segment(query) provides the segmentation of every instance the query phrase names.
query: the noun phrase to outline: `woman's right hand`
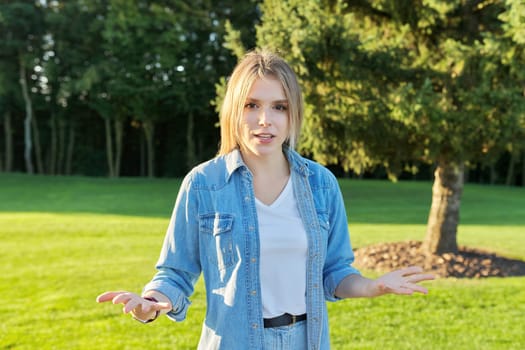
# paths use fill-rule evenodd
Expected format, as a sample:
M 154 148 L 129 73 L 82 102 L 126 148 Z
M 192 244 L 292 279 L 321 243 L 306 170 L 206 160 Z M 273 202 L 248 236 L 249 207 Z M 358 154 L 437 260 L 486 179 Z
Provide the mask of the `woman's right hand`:
M 133 317 L 144 322 L 155 318 L 155 315 L 163 310 L 168 311 L 172 309 L 172 305 L 165 296 L 159 293 L 155 293 L 151 295 L 141 296 L 132 292 L 122 291 L 108 291 L 98 296 L 96 300 L 99 303 L 111 301 L 115 304 L 124 304 L 123 311 L 125 314 L 132 312 Z M 145 299 L 152 297 L 158 301 Z

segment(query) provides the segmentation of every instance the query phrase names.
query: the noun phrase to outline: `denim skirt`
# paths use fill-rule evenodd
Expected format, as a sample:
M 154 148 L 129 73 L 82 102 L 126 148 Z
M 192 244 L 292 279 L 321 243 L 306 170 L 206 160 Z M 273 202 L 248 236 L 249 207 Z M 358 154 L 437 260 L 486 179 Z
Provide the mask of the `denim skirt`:
M 268 328 L 264 328 L 264 350 L 303 350 L 307 349 L 307 322 L 306 321 L 301 321 L 291 325 L 287 326 Z

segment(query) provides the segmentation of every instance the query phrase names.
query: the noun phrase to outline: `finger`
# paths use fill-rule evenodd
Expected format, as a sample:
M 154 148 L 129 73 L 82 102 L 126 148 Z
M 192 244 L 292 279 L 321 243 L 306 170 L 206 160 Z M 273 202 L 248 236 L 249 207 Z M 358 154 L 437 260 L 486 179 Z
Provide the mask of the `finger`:
M 387 286 L 389 292 L 394 294 L 403 295 L 411 295 L 413 294 L 413 290 L 412 289 L 401 286 L 397 287 L 389 287 Z
M 150 310 L 159 311 L 164 309 L 167 310 L 171 310 L 172 308 L 171 304 L 166 302 L 152 302 L 148 301 L 147 303 L 142 303 L 142 308 L 143 312 L 149 312 Z
M 125 304 L 129 302 L 131 299 L 135 297 L 136 296 L 132 293 L 122 293 L 117 295 L 112 299 L 113 304 L 117 304 L 121 303 Z
M 141 300 L 130 299 L 124 306 L 123 308 L 123 312 L 127 314 L 128 313 L 142 306 Z
M 409 266 L 411 267 L 404 268 L 399 270 L 399 273 L 403 276 L 407 276 L 422 273 L 423 271 L 423 269 L 421 267 L 417 266 Z
M 101 295 L 97 296 L 96 301 L 100 303 L 110 301 L 118 295 L 123 293 L 127 293 L 124 291 L 109 291 L 111 292 L 107 292 L 100 294 Z
M 424 294 L 428 294 L 428 289 L 419 285 L 412 283 L 407 283 L 406 282 L 405 287 L 408 288 L 414 292 L 418 292 Z
M 147 313 L 151 311 L 152 310 L 156 311 L 157 309 L 157 305 L 156 307 L 155 303 L 145 301 L 145 302 L 141 304 L 141 306 L 142 312 Z
M 416 283 L 429 280 L 434 280 L 435 278 L 436 277 L 432 274 L 417 274 L 408 278 L 407 281 L 411 283 Z
M 172 308 L 171 304 L 167 302 L 158 302 L 153 305 L 153 306 L 155 310 L 163 310 L 161 309 L 171 310 Z

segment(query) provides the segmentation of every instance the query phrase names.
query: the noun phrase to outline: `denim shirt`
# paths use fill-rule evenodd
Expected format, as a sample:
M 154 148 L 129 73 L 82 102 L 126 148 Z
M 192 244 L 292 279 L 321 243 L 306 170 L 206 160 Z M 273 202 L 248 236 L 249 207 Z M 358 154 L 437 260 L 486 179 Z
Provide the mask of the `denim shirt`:
M 226 155 L 217 157 L 194 168 L 182 182 L 158 262 L 156 267 L 158 272 L 143 290 L 157 290 L 169 298 L 174 308 L 166 315 L 174 321 L 181 321 L 185 319 L 196 281 L 203 272 L 206 294 L 207 308 L 198 349 L 213 349 L 242 350 L 263 348 L 263 322 L 260 277 L 259 272 L 259 237 L 252 175 L 244 163 L 240 152 L 235 150 Z M 285 147 L 284 151 L 290 165 L 293 188 L 299 210 L 308 238 L 306 302 L 308 345 L 309 350 L 330 349 L 326 301 L 336 301 L 335 288 L 347 275 L 360 273 L 351 265 L 354 257 L 350 244 L 346 212 L 338 183 L 334 175 L 321 165 L 302 157 L 296 152 Z

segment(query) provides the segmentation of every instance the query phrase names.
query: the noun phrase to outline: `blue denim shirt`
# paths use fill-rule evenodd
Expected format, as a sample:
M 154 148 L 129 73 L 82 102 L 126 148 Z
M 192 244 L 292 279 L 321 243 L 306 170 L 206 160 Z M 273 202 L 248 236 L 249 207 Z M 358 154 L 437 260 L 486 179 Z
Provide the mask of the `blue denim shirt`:
M 185 178 L 180 189 L 157 266 L 158 271 L 150 283 L 145 286 L 145 290 L 156 290 L 167 296 L 171 301 L 174 308 L 166 315 L 177 322 L 185 319 L 196 281 L 203 272 L 206 291 L 207 309 L 198 349 L 225 349 L 230 350 L 263 349 L 263 322 L 259 265 L 259 236 L 252 176 L 237 149 L 226 155 L 217 157 L 194 168 Z M 326 300 L 336 301 L 335 289 L 343 278 L 359 272 L 351 266 L 354 256 L 350 245 L 347 218 L 341 193 L 335 176 L 324 167 L 302 157 L 294 151 L 284 148 L 291 170 L 292 183 L 298 206 L 308 236 L 307 275 L 306 297 L 308 350 L 330 349 Z

